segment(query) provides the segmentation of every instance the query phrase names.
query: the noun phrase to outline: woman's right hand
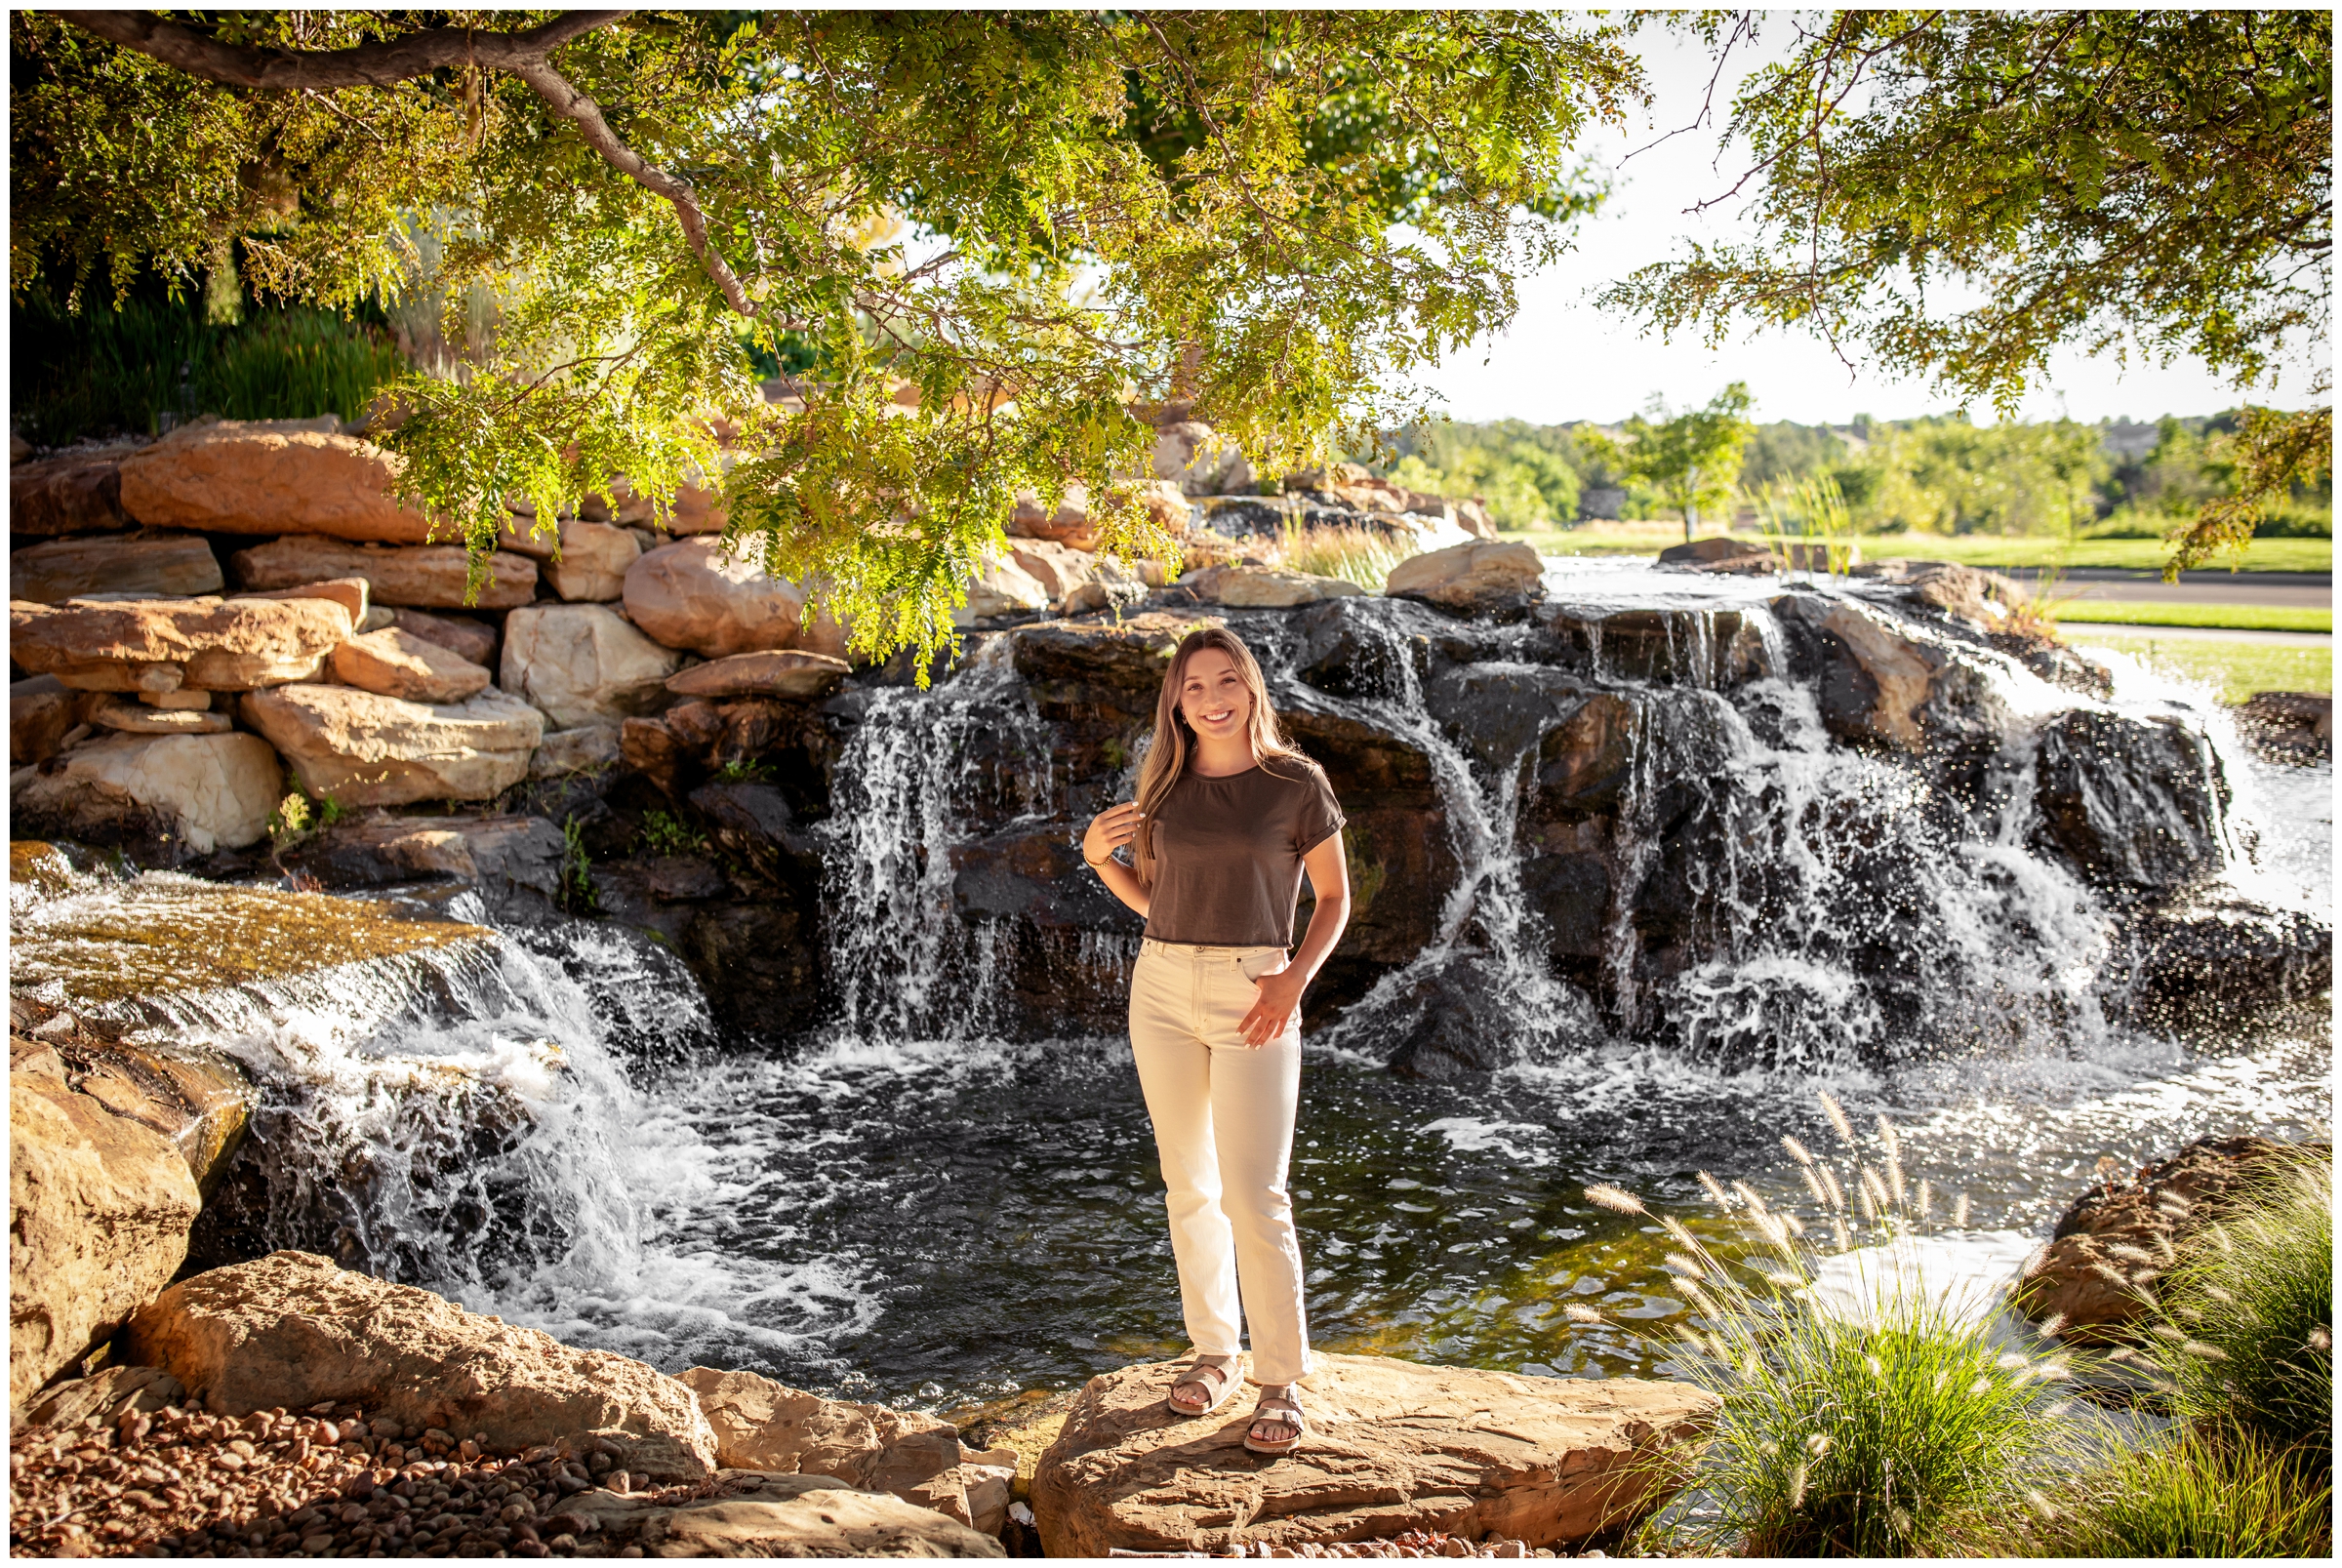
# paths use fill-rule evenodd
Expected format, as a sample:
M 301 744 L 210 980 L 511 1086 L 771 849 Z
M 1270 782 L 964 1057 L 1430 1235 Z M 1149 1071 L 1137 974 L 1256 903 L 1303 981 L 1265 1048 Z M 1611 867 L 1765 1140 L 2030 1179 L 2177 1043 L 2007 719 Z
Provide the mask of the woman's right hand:
M 1082 856 L 1095 868 L 1115 851 L 1135 839 L 1140 822 L 1139 810 L 1135 802 L 1125 802 L 1101 813 L 1092 820 L 1082 841 Z

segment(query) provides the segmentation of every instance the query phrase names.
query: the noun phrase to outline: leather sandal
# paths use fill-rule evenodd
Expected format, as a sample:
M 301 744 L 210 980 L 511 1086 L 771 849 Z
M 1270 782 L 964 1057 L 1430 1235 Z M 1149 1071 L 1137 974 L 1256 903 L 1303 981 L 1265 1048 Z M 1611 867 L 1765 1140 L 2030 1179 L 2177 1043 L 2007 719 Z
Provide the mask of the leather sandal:
M 1288 1385 L 1282 1394 L 1264 1393 L 1242 1442 L 1248 1452 L 1272 1456 L 1289 1454 L 1296 1450 L 1308 1435 L 1306 1417 L 1298 1401 L 1297 1390 Z M 1290 1428 L 1291 1436 L 1283 1438 L 1264 1438 L 1257 1435 L 1257 1429 L 1264 1425 Z
M 1220 1408 L 1232 1394 L 1239 1382 L 1236 1356 L 1210 1358 L 1199 1355 L 1174 1386 L 1167 1399 L 1168 1408 L 1179 1416 L 1192 1418 L 1208 1415 Z M 1206 1388 L 1210 1396 L 1206 1402 L 1183 1402 L 1179 1396 L 1181 1389 L 1199 1387 Z

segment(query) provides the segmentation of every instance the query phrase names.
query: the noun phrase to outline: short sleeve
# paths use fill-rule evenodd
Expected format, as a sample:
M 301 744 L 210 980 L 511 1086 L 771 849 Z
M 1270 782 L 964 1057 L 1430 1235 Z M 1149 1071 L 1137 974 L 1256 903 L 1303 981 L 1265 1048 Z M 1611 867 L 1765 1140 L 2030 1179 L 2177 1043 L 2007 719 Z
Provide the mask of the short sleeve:
M 1311 767 L 1302 783 L 1302 797 L 1296 819 L 1295 853 L 1305 855 L 1346 825 L 1346 819 L 1322 768 Z

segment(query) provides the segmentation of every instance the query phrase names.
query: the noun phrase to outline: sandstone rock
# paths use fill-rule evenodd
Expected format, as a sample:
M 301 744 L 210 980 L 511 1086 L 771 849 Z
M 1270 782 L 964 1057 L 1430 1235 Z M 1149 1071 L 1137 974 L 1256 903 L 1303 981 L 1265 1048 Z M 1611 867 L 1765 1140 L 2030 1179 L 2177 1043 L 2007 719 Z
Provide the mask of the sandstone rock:
M 1051 602 L 1059 602 L 1075 589 L 1091 581 L 1097 557 L 1092 553 L 1052 542 L 1035 540 L 1011 543 L 1009 556 L 1016 566 L 1040 584 Z
M 99 695 L 88 712 L 88 722 L 104 729 L 133 735 L 216 734 L 228 732 L 233 726 L 227 715 L 203 709 L 166 708 L 127 701 L 110 694 Z
M 115 1116 L 142 1126 L 166 1139 L 184 1160 L 200 1191 L 210 1194 L 245 1136 L 253 1094 L 252 1081 L 238 1063 L 217 1052 L 176 1043 L 151 1044 L 114 1037 L 111 1028 L 89 1026 L 62 1010 L 31 1002 L 30 1006 L 53 1015 L 38 1027 L 60 1063 L 61 1077 Z M 20 997 L 20 1009 L 30 1001 Z
M 560 533 L 561 556 L 543 568 L 547 582 L 563 600 L 581 602 L 615 602 L 623 598 L 626 572 L 642 552 L 640 544 L 627 529 L 581 521 L 564 526 Z
M 301 684 L 247 695 L 241 709 L 244 721 L 276 745 L 312 796 L 333 798 L 347 807 L 407 804 L 418 800 L 486 800 L 520 781 L 543 735 L 544 716 L 519 699 L 492 688 L 458 705 L 424 705 L 343 687 Z
M 313 598 L 339 603 L 350 613 L 354 635 L 382 628 L 367 623 L 377 615 L 370 603 L 370 589 L 366 579 L 353 577 L 329 580 L 280 588 L 243 591 L 231 597 L 240 598 L 290 600 Z M 382 624 L 392 623 L 386 620 Z
M 10 1352 L 12 1407 L 21 1405 L 56 1372 L 82 1358 L 168 1282 L 185 1257 L 187 1232 L 201 1207 L 201 1196 L 185 1162 L 166 1138 L 44 1076 L 11 1072 L 11 1277 Z
M 489 671 L 441 646 L 395 627 L 349 639 L 335 650 L 331 662 L 334 674 L 344 684 L 363 691 L 427 704 L 457 703 L 475 695 L 490 683 Z
M 767 577 L 751 546 L 740 553 L 728 552 L 720 539 L 691 539 L 645 552 L 625 573 L 624 597 L 627 618 L 651 638 L 668 648 L 688 650 L 712 659 L 740 653 L 806 646 L 829 651 L 825 642 L 833 639 L 835 623 L 823 616 L 812 628 L 804 625 L 805 594 L 795 583 Z
M 1467 533 L 1478 539 L 1491 540 L 1498 538 L 1497 528 L 1482 500 L 1477 497 L 1452 503 L 1454 515 L 1458 525 Z
M 749 1373 L 692 1368 L 680 1376 L 696 1392 L 717 1437 L 719 1465 L 778 1473 L 829 1476 L 856 1487 L 889 1493 L 942 1512 L 989 1535 L 997 1535 L 1009 1498 L 1001 1467 L 966 1451 L 949 1425 L 932 1417 L 876 1406 L 826 1400 Z
M 149 525 L 239 534 L 302 534 L 349 541 L 420 545 L 429 538 L 432 525 L 423 513 L 393 501 L 388 493 L 402 469 L 402 461 L 362 438 L 324 432 L 311 422 L 220 422 L 187 425 L 121 460 L 120 503 L 129 516 Z M 345 574 L 318 571 L 311 579 Z
M 1065 594 L 1060 607 L 1068 615 L 1083 614 L 1112 608 L 1125 608 L 1136 605 L 1146 597 L 1150 581 L 1145 575 L 1146 568 L 1152 567 L 1161 582 L 1170 581 L 1161 572 L 1160 563 L 1143 562 L 1139 571 L 1111 557 L 1091 556 L 1090 579 L 1074 586 Z
M 1384 591 L 1389 596 L 1420 599 L 1453 611 L 1478 611 L 1523 604 L 1542 595 L 1543 562 L 1534 549 L 1525 543 L 1474 542 L 1417 555 L 1402 561 L 1390 572 Z
M 1658 553 L 1658 564 L 1697 571 L 1739 575 L 1768 573 L 1776 569 L 1776 559 L 1771 550 L 1758 543 L 1725 537 L 1712 537 L 1666 547 Z
M 280 796 L 277 759 L 266 743 L 249 733 L 190 735 L 119 735 L 90 742 L 64 753 L 52 771 L 33 775 L 13 791 L 12 804 L 19 826 L 101 842 L 133 842 L 167 862 L 250 845 L 265 835 L 267 818 Z
M 1785 618 L 1821 632 L 1833 651 L 1822 674 L 1820 698 L 1825 723 L 1842 739 L 1875 744 L 1916 753 L 1926 749 L 1938 719 L 1938 681 L 1954 663 L 1950 652 L 1917 636 L 1889 613 L 1846 600 L 1793 595 L 1777 602 Z
M 383 612 L 395 618 L 387 623 L 424 640 L 438 644 L 473 663 L 494 669 L 500 638 L 497 626 L 461 615 L 433 615 L 415 607 Z
M 1055 507 L 1044 507 L 1036 494 L 1021 493 L 1007 529 L 1010 538 L 1052 542 L 1084 551 L 1096 548 L 1097 535 L 1090 521 L 1086 488 L 1072 485 Z
M 1186 495 L 1200 496 L 1246 493 L 1255 486 L 1254 468 L 1232 442 L 1221 439 L 1209 424 L 1190 420 L 1158 426 L 1152 457 L 1152 468 L 1155 478 L 1177 484 Z
M 1212 566 L 1183 575 L 1175 585 L 1191 590 L 1202 602 L 1236 608 L 1290 608 L 1326 599 L 1360 595 L 1367 591 L 1360 585 L 1344 579 L 1255 567 Z
M 505 623 L 500 685 L 545 711 L 557 731 L 657 710 L 666 704 L 666 683 L 680 662 L 676 654 L 646 637 L 616 611 L 600 605 L 538 605 L 513 611 Z
M 1302 1397 L 1315 1430 L 1295 1455 L 1263 1461 L 1241 1449 L 1251 1402 L 1241 1397 L 1200 1422 L 1172 1416 L 1164 1402 L 1182 1363 L 1141 1365 L 1090 1380 L 1037 1468 L 1031 1501 L 1049 1555 L 1105 1556 L 1111 1550 L 1215 1552 L 1238 1541 L 1254 1549 L 1384 1537 L 1418 1528 L 1475 1538 L 1487 1533 L 1550 1547 L 1580 1542 L 1658 1508 L 1674 1491 L 1652 1460 L 1705 1432 L 1715 1397 L 1687 1385 L 1635 1380 L 1559 1381 L 1415 1364 L 1382 1357 L 1323 1354 Z
M 259 1261 L 214 1269 L 177 1284 L 136 1314 L 130 1326 L 131 1360 L 166 1369 L 221 1416 L 346 1400 L 405 1425 L 466 1434 L 486 1431 L 491 1448 L 521 1448 L 593 1432 L 609 1432 L 669 1457 L 665 1479 L 698 1480 L 713 1467 L 716 1441 L 688 1388 L 645 1365 L 608 1352 L 569 1347 L 543 1333 L 473 1314 L 428 1292 L 340 1269 L 323 1257 L 283 1250 Z
M 530 760 L 529 778 L 547 779 L 592 769 L 614 766 L 621 760 L 620 726 L 603 722 L 547 734 Z
M 2111 1159 L 2100 1161 L 2104 1177 L 2072 1204 L 2053 1231 L 2052 1240 L 2027 1266 L 2011 1297 L 2015 1306 L 2038 1323 L 2055 1323 L 2055 1336 L 2071 1344 L 2099 1345 L 2127 1342 L 2145 1327 L 2151 1312 L 2145 1297 L 2207 1227 L 2233 1217 L 2253 1189 L 2298 1159 L 2330 1156 L 2329 1145 L 2282 1145 L 2253 1137 L 2193 1142 L 2168 1160 L 2146 1166 L 2125 1179 Z
M 11 464 L 9 532 L 20 535 L 53 537 L 124 528 L 128 520 L 121 509 L 119 464 L 128 448 L 70 451 L 45 459 Z
M 2006 577 L 1952 562 L 1895 559 L 1862 567 L 1857 575 L 1869 580 L 1909 588 L 1911 601 L 1976 629 L 1992 629 L 2003 619 L 2004 607 L 2023 603 L 2031 597 Z
M 643 1555 L 665 1557 L 843 1558 L 862 1557 L 946 1558 L 1005 1556 L 1000 1543 L 940 1513 L 894 1497 L 857 1490 L 824 1476 L 778 1474 L 727 1469 L 716 1475 L 716 1495 L 670 1507 L 595 1488 L 566 1501 L 554 1517 L 590 1520 L 584 1539 L 639 1532 Z
M 351 621 L 343 606 L 325 600 L 201 600 L 72 601 L 61 606 L 11 605 L 11 657 L 29 670 L 56 674 L 68 688 L 108 691 L 173 691 L 183 685 L 207 690 L 237 691 L 309 678 L 319 671 L 331 650 L 350 634 Z
M 666 689 L 680 696 L 716 700 L 759 696 L 800 700 L 824 698 L 835 691 L 852 668 L 843 659 L 796 650 L 739 654 L 698 664 L 666 678 Z
M 15 765 L 37 764 L 59 753 L 66 736 L 86 722 L 88 711 L 95 700 L 91 694 L 66 688 L 55 675 L 40 675 L 11 683 L 9 732 L 11 762 Z
M 157 598 L 182 598 L 218 593 L 224 585 L 218 559 L 205 540 L 188 534 L 143 533 L 131 535 L 60 539 L 12 553 L 9 558 L 9 598 L 52 605 L 90 594 L 125 595 Z
M 965 607 L 953 615 L 955 623 L 965 624 L 969 622 L 1019 613 L 1045 610 L 1051 599 L 1046 587 L 1009 557 L 991 559 L 969 581 Z
M 233 554 L 230 564 L 241 585 L 253 589 L 288 587 L 329 579 L 355 577 L 368 582 L 372 601 L 393 606 L 507 608 L 532 602 L 538 568 L 527 558 L 500 550 L 490 557 L 488 578 L 475 600 L 468 597 L 469 559 L 464 548 L 455 545 L 405 547 L 364 546 L 305 536 L 290 536 Z
M 27 1425 L 46 1427 L 113 1427 L 126 1413 L 151 1413 L 182 1400 L 186 1392 L 175 1378 L 157 1368 L 113 1366 L 86 1378 L 71 1380 L 41 1391 L 23 1413 Z

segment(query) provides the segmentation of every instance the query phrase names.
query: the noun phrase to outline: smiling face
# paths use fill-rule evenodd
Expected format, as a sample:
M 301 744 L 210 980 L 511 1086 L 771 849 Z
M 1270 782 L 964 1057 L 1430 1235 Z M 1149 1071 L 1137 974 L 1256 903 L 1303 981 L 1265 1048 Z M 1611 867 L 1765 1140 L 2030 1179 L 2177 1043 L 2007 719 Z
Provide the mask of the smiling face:
M 1178 699 L 1179 711 L 1198 738 L 1220 741 L 1241 739 L 1247 735 L 1252 705 L 1252 697 L 1234 660 L 1221 649 L 1206 647 L 1195 652 L 1186 663 Z

